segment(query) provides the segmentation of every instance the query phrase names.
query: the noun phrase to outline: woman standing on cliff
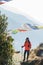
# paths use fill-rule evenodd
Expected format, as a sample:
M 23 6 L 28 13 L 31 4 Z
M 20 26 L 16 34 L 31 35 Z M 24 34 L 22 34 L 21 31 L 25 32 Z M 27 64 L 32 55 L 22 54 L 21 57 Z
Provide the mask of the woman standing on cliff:
M 24 57 L 23 61 L 25 61 L 25 58 L 27 52 L 27 60 L 28 62 L 28 58 L 31 47 L 31 43 L 28 37 L 27 37 L 23 46 L 22 47 L 22 48 L 25 47 L 24 53 Z

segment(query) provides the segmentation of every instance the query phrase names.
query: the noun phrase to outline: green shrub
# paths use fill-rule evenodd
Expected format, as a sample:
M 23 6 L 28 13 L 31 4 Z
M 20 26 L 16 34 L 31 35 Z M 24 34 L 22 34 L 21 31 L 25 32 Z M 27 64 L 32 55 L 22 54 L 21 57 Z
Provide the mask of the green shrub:
M 8 23 L 7 20 L 8 18 L 4 15 L 0 14 L 0 65 L 12 65 L 12 61 L 13 49 L 12 43 L 14 39 L 12 37 L 7 35 L 7 27 Z

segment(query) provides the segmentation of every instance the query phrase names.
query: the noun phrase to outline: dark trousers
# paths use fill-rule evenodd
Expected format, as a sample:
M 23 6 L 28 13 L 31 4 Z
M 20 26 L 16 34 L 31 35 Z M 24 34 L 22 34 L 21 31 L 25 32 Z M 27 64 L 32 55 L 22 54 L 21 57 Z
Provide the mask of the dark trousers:
M 27 52 L 27 59 L 28 61 L 29 51 L 30 50 L 25 50 L 24 53 L 24 61 L 25 59 L 25 58 Z

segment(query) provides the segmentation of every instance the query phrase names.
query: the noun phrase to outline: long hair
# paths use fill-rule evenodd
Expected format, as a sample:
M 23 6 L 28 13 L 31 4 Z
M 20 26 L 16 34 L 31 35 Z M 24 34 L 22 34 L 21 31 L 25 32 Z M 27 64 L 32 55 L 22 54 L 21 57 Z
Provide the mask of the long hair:
M 26 44 L 27 40 L 30 45 L 30 41 L 28 37 L 27 37 L 25 42 Z

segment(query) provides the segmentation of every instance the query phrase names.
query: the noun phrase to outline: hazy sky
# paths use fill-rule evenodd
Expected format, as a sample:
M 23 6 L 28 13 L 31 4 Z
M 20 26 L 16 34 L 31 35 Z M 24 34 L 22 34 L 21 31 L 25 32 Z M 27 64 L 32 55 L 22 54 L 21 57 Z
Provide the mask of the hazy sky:
M 2 5 L 1 6 L 8 10 L 15 12 L 16 11 L 18 13 L 23 14 L 28 16 L 26 17 L 30 16 L 32 18 L 33 18 L 39 22 L 37 23 L 41 22 L 39 23 L 43 23 L 43 0 L 13 0 L 9 2 Z
M 43 0 L 14 0 L 7 3 L 6 3 L 2 5 L 0 5 L 0 7 L 4 8 L 5 9 L 12 12 L 15 13 L 14 16 L 15 14 L 20 14 L 26 17 L 26 18 L 28 18 L 28 20 L 31 20 L 40 25 L 43 25 Z M 24 33 L 19 33 L 15 35 L 13 33 L 12 36 L 15 38 L 15 44 L 14 45 L 17 50 L 20 50 L 21 49 L 21 45 L 23 45 L 24 42 L 26 37 L 29 37 L 32 44 L 32 48 L 34 48 L 40 44 L 40 42 L 43 42 L 43 29 L 40 30 L 37 30 L 35 31 L 34 29 L 33 31 L 29 31 Z M 25 23 L 26 20 L 25 20 L 25 18 L 21 17 L 21 19 L 20 19 L 20 16 L 17 17 L 18 18 L 19 17 L 19 19 L 16 20 L 16 23 L 17 23 L 17 20 L 20 25 L 20 20 L 22 20 L 23 21 L 22 24 Z M 13 27 L 13 25 L 16 25 L 13 23 L 11 24 L 11 22 L 9 23 L 10 25 L 9 27 L 12 26 Z M 11 19 L 12 21 L 15 21 L 14 17 L 11 17 Z M 10 15 L 7 15 L 10 16 Z M 7 12 L 8 13 L 8 12 Z M 10 20 L 9 20 L 10 21 Z M 25 20 L 25 21 L 24 20 Z M 15 28 L 15 27 L 14 27 Z M 19 45 L 18 45 L 19 44 Z

